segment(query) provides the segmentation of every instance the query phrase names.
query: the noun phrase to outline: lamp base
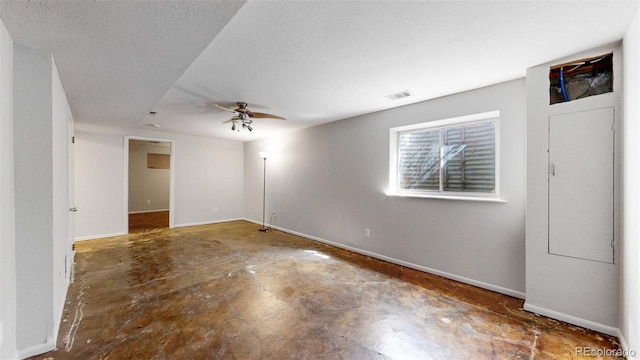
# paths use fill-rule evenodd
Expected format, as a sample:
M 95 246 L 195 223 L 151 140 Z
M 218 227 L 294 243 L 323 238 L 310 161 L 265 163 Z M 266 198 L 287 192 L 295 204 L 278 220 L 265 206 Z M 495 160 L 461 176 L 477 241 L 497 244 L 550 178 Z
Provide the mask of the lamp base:
M 262 228 L 258 230 L 261 232 L 268 232 L 269 230 L 269 228 Z

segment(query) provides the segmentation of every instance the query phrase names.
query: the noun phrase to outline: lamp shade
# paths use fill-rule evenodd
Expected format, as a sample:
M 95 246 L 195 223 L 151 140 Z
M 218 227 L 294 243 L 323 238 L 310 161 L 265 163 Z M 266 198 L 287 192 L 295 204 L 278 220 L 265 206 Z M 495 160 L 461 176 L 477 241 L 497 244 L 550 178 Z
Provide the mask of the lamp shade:
M 263 157 L 261 158 L 266 159 L 268 157 L 269 153 L 265 151 L 260 151 L 259 153 L 260 157 Z

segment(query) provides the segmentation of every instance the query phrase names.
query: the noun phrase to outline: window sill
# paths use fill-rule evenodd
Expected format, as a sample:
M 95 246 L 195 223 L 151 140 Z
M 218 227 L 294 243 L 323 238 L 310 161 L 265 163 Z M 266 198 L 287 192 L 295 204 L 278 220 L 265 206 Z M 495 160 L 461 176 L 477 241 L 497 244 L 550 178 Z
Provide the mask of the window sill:
M 464 201 L 483 202 L 504 203 L 508 203 L 507 201 L 498 197 L 491 197 L 469 196 L 452 195 L 438 194 L 419 194 L 399 193 L 395 193 L 387 192 L 385 195 L 395 197 L 420 198 L 429 198 L 434 199 L 453 200 Z

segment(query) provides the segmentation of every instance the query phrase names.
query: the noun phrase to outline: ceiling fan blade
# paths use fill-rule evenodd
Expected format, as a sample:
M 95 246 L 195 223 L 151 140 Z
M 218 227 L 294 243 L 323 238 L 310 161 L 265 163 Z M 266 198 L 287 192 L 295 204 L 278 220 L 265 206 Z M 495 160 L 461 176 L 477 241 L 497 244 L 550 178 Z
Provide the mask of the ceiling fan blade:
M 255 112 L 251 112 L 247 114 L 251 117 L 258 118 L 269 118 L 282 120 L 286 120 L 286 118 L 272 114 Z
M 221 110 L 233 113 L 234 113 L 238 112 L 234 109 L 229 108 L 221 106 L 217 104 L 211 104 L 215 107 Z
M 239 116 L 235 116 L 231 118 L 230 119 L 223 122 L 224 123 L 229 123 L 234 121 L 238 121 L 241 120 Z

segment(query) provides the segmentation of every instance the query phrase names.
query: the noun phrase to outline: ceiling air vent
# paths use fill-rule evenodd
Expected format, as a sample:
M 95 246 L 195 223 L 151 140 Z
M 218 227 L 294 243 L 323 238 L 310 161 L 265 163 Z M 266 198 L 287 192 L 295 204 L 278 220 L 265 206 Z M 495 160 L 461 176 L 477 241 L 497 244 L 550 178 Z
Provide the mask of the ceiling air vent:
M 397 100 L 405 98 L 411 96 L 411 94 L 410 92 L 405 90 L 400 92 L 388 95 L 385 97 L 391 100 Z

